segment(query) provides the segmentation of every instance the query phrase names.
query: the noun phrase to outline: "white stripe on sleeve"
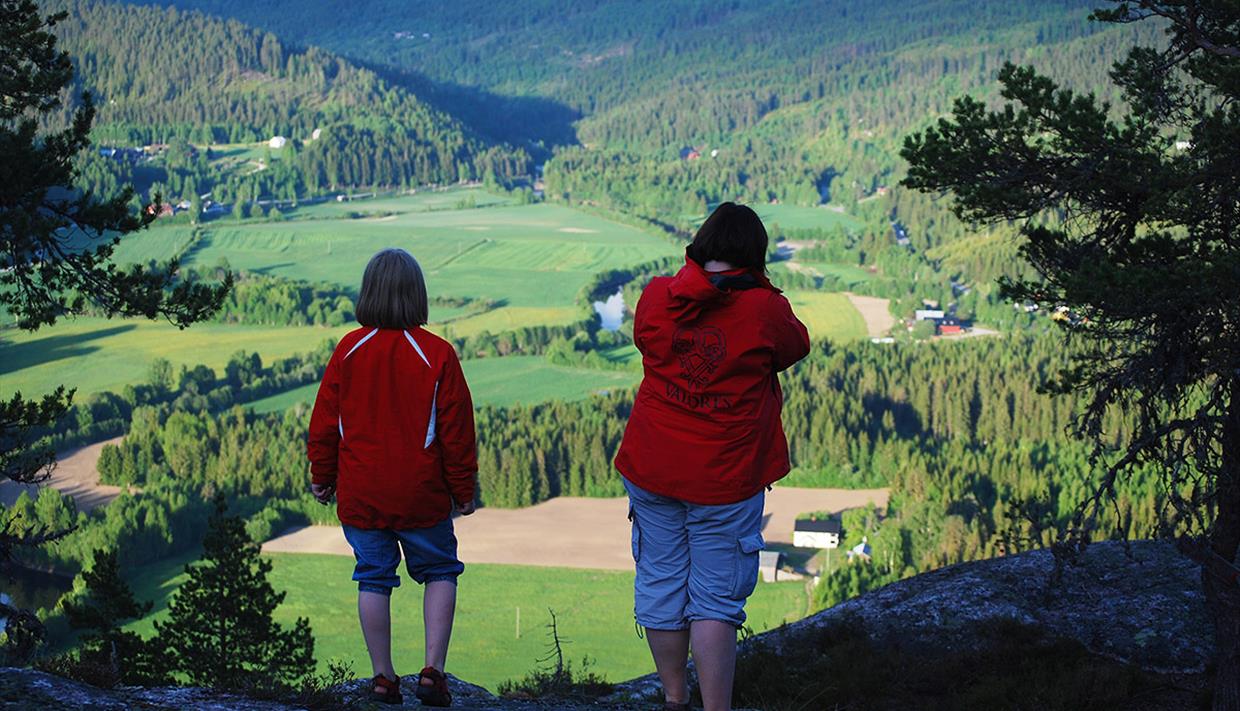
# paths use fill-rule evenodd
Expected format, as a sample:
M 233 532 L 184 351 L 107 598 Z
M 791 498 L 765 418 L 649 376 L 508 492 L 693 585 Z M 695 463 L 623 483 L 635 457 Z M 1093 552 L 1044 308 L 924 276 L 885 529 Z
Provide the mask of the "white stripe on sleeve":
M 378 333 L 379 329 L 375 328 L 369 333 L 357 342 L 346 354 L 343 358 L 348 358 L 356 350 Z
M 430 367 L 429 361 L 420 346 L 408 331 L 404 331 L 404 336 L 413 347 L 427 366 Z
M 439 384 L 440 383 L 436 382 L 431 406 L 431 410 L 427 433 L 424 446 L 424 449 L 429 448 L 434 441 L 436 437 L 437 403 L 437 395 Z

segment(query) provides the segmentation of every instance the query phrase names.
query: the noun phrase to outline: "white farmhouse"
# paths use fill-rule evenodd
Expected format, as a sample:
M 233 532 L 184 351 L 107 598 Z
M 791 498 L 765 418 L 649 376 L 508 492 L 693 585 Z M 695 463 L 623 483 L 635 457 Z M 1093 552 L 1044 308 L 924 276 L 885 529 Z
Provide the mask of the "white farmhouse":
M 945 313 L 943 310 L 935 309 L 921 309 L 915 311 L 915 318 L 917 321 L 930 320 L 940 320 L 945 318 Z
M 847 556 L 850 563 L 855 560 L 862 562 L 870 562 L 872 551 L 871 547 L 868 543 L 868 537 L 863 536 L 862 541 L 847 552 Z
M 269 140 L 268 145 L 271 149 L 282 149 L 287 144 L 287 139 L 282 136 L 274 136 Z
M 809 519 L 796 521 L 794 525 L 793 540 L 794 546 L 808 548 L 833 549 L 839 547 L 841 529 L 840 522 L 835 519 Z

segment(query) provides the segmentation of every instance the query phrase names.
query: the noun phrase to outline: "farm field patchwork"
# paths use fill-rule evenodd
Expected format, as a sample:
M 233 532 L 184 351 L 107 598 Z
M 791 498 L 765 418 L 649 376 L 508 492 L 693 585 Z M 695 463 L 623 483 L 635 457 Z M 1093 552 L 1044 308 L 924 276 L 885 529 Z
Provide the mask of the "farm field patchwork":
M 795 313 L 806 326 L 812 340 L 826 339 L 837 341 L 851 340 L 865 337 L 867 333 L 866 323 L 858 311 L 844 294 L 794 290 L 786 293 Z
M 460 581 L 458 605 L 448 665 L 449 672 L 494 690 L 501 681 L 522 677 L 537 666 L 537 660 L 546 654 L 548 607 L 556 612 L 561 636 L 570 641 L 564 650 L 576 667 L 585 655 L 596 661 L 594 669 L 613 681 L 621 681 L 654 671 L 646 643 L 636 636 L 632 618 L 632 573 L 554 568 L 479 564 L 469 566 Z M 356 675 L 369 676 L 370 668 L 356 618 L 356 584 L 350 580 L 354 561 L 344 556 L 308 554 L 270 554 L 274 566 L 270 577 L 275 589 L 287 591 L 285 602 L 275 611 L 278 622 L 289 625 L 299 616 L 309 617 L 316 639 L 316 656 L 321 670 L 333 658 L 350 662 Z M 421 589 L 402 572 L 402 586 L 393 595 L 393 652 L 398 673 L 412 673 L 422 665 Z M 763 631 L 805 616 L 807 603 L 803 582 L 760 584 L 748 604 L 749 628 Z M 184 556 L 142 568 L 129 578 L 138 597 L 156 602 L 154 619 L 164 614 L 168 598 L 183 579 Z M 129 626 L 147 636 L 152 632 L 152 617 Z M 521 608 L 521 635 L 517 638 L 516 609 Z
M 569 307 L 594 273 L 676 254 L 680 250 L 664 238 L 562 206 L 536 205 L 436 211 L 414 210 L 379 218 L 303 220 L 240 223 L 223 220 L 202 225 L 200 240 L 186 253 L 185 264 L 212 266 L 224 260 L 237 269 L 355 287 L 369 258 L 382 247 L 396 246 L 408 249 L 423 264 L 431 295 L 496 299 L 510 306 L 539 307 Z M 188 238 L 189 226 L 158 227 L 126 238 L 117 254 L 120 261 L 143 261 L 170 256 Z M 369 202 L 367 209 L 389 202 L 394 211 L 412 197 Z
M 399 213 L 457 209 L 462 203 L 471 204 L 475 207 L 487 207 L 512 204 L 512 199 L 479 189 L 453 189 L 443 190 L 425 189 L 411 195 L 383 196 L 372 198 L 345 200 L 329 199 L 325 201 L 301 205 L 285 214 L 295 219 L 310 218 L 347 218 L 354 214 Z
M 220 373 L 232 354 L 242 350 L 259 353 L 265 362 L 312 350 L 326 340 L 337 341 L 350 327 L 329 328 L 312 326 L 279 328 L 207 323 L 181 330 L 166 322 L 81 317 L 32 333 L 11 329 L 0 331 L 0 393 L 19 391 L 31 396 L 49 391 L 62 384 L 78 388 L 78 397 L 105 390 L 120 391 L 127 385 L 146 381 L 151 360 L 166 357 L 175 367 L 204 364 Z

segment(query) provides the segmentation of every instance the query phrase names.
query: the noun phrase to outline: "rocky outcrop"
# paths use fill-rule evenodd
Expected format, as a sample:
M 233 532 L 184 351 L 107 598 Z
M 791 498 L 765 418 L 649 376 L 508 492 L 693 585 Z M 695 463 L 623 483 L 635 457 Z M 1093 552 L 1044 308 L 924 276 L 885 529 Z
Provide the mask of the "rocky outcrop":
M 908 649 L 922 645 L 934 651 L 968 648 L 978 642 L 971 636 L 988 621 L 1012 621 L 1044 630 L 1048 636 L 1076 639 L 1093 653 L 1159 673 L 1195 675 L 1204 672 L 1213 652 L 1213 638 L 1200 587 L 1199 569 L 1166 543 L 1138 542 L 1128 545 L 1101 542 L 1088 548 L 1077 564 L 1067 565 L 1058 576 L 1050 552 L 1038 551 L 946 568 L 901 581 L 755 639 L 775 646 L 801 633 L 843 622 L 859 623 L 877 644 L 893 644 Z M 32 670 L 0 668 L 0 709 L 162 709 L 262 711 L 290 711 L 297 706 L 248 699 L 209 690 L 186 688 L 102 690 Z M 456 709 L 519 711 L 549 708 L 571 710 L 640 707 L 641 701 L 658 696 L 658 681 L 651 675 L 620 684 L 612 695 L 594 702 L 501 700 L 482 688 L 452 678 Z M 364 701 L 368 682 L 356 681 L 335 690 L 343 706 L 354 706 Z M 411 705 L 415 678 L 402 680 Z
M 295 711 L 303 706 L 271 701 L 263 701 L 209 689 L 186 687 L 101 689 L 31 669 L 0 668 L 0 708 L 7 710 L 86 709 L 105 711 L 136 709 L 170 711 Z M 455 709 L 474 710 L 546 708 L 535 704 L 498 699 L 485 689 L 450 677 Z M 367 702 L 368 680 L 357 680 L 334 690 L 341 708 L 370 707 Z M 418 706 L 414 696 L 416 677 L 411 676 L 401 679 L 407 706 Z
M 1065 565 L 1057 577 L 1052 553 L 1042 550 L 948 567 L 900 581 L 768 634 L 766 639 L 777 644 L 781 636 L 846 620 L 859 621 L 875 641 L 938 649 L 969 647 L 976 641 L 970 636 L 983 622 L 1006 619 L 1044 630 L 1048 636 L 1075 639 L 1094 653 L 1157 673 L 1196 674 L 1204 672 L 1214 650 L 1212 627 L 1206 612 L 1198 565 L 1181 556 L 1171 543 L 1140 541 L 1128 544 L 1107 542 L 1090 545 L 1076 563 Z

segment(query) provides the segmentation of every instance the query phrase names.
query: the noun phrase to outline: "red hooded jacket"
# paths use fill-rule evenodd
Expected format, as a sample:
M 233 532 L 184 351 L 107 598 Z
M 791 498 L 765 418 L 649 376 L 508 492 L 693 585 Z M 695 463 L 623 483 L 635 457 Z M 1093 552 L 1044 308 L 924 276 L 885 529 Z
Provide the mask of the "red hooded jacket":
M 615 463 L 624 477 L 650 492 L 698 504 L 727 504 L 747 499 L 789 472 L 789 454 L 781 420 L 782 394 L 777 375 L 807 355 L 810 347 L 807 329 L 795 316 L 787 299 L 760 273 L 744 269 L 710 274 L 690 258 L 675 277 L 655 277 L 643 292 L 635 313 L 634 342 L 643 356 L 644 375 Z
M 362 327 L 347 334 L 337 346 L 325 370 L 310 422 L 307 448 L 314 484 L 337 485 L 338 516 L 343 523 L 360 528 L 404 529 L 429 527 L 450 517 L 454 501 L 460 506 L 474 501 L 477 466 L 475 431 L 471 396 L 454 349 L 448 342 L 422 329 L 402 330 Z

